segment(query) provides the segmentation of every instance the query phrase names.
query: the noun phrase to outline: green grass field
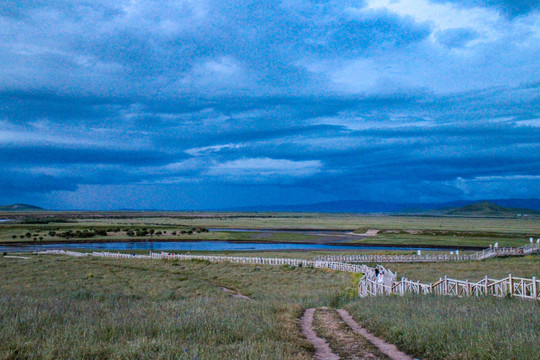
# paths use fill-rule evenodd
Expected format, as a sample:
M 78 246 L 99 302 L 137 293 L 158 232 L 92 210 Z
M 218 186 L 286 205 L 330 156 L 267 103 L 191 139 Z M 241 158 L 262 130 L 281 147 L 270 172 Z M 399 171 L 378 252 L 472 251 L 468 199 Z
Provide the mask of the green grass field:
M 416 354 L 426 359 L 453 359 L 458 360 L 495 359 L 509 359 L 532 360 L 540 358 L 540 306 L 538 302 L 517 301 L 513 299 L 479 298 L 458 298 L 430 296 L 406 296 L 401 298 L 391 297 L 369 298 L 353 301 L 345 306 L 356 320 L 379 336 L 383 337 L 410 354 Z
M 55 241 L 82 241 L 194 240 L 251 241 L 312 242 L 345 241 L 343 239 L 297 233 L 244 233 L 224 231 L 216 232 L 187 233 L 192 228 L 301 229 L 354 230 L 358 233 L 362 233 L 369 229 L 380 230 L 376 236 L 352 238 L 351 242 L 361 244 L 378 244 L 450 246 L 471 246 L 486 247 L 497 242 L 502 246 L 520 246 L 525 244 L 530 237 L 540 238 L 540 217 L 500 218 L 432 217 L 418 216 L 366 216 L 346 214 L 242 213 L 70 213 L 47 213 L 39 216 L 49 216 L 65 222 L 35 223 L 0 223 L 0 243 L 35 243 Z M 106 236 L 98 235 L 86 238 L 80 236 L 60 237 L 59 234 L 69 230 L 76 232 L 103 230 L 108 231 Z M 142 236 L 127 236 L 128 230 L 136 230 L 143 228 L 152 229 L 163 234 Z
M 202 261 L 179 261 L 84 258 L 30 255 L 30 259 L 0 257 L 0 359 L 207 359 L 224 358 L 247 359 L 310 359 L 313 351 L 300 332 L 298 321 L 305 307 L 347 307 L 356 319 L 366 327 L 419 357 L 434 359 L 533 359 L 540 351 L 539 322 L 540 308 L 538 303 L 511 299 L 463 299 L 420 297 L 394 297 L 359 299 L 354 295 L 358 277 L 351 274 L 316 269 L 228 264 L 212 264 Z M 494 259 L 485 262 L 444 264 L 392 264 L 387 266 L 402 276 L 430 281 L 437 279 L 443 273 L 460 278 L 465 274 L 481 277 L 486 273 L 495 276 L 511 273 L 531 276 L 538 273 L 539 257 Z M 237 299 L 223 290 L 221 286 L 248 296 L 253 300 Z M 307 253 L 287 253 L 295 258 Z
M 89 258 L 85 259 L 46 256 L 29 260 L 0 258 L 0 271 L 2 278 L 0 285 L 0 359 L 42 358 L 101 359 L 155 358 L 160 359 L 215 359 L 217 355 L 224 358 L 297 359 L 310 359 L 310 346 L 302 339 L 295 322 L 305 306 L 330 305 L 342 291 L 353 284 L 351 275 L 310 269 L 247 266 L 228 264 L 209 264 L 205 262 L 125 261 Z M 241 292 L 254 300 L 238 299 L 221 290 L 222 286 Z

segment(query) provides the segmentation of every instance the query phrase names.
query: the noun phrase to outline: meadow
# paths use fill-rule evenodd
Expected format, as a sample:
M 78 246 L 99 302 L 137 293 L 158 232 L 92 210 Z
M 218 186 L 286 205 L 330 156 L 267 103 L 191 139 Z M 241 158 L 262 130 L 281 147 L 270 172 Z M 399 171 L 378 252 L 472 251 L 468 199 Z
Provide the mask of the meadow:
M 461 247 L 471 246 L 486 247 L 497 242 L 502 246 L 523 246 L 530 237 L 538 238 L 540 234 L 540 217 L 477 218 L 438 216 L 398 216 L 339 214 L 270 213 L 132 213 L 126 212 L 104 213 L 55 212 L 34 214 L 24 213 L 19 214 L 3 213 L 0 217 L 15 217 L 17 222 L 0 224 L 0 243 L 32 243 L 94 241 L 98 242 L 155 240 L 170 241 L 219 240 L 223 241 L 280 242 L 345 242 L 359 244 L 450 246 Z M 353 236 L 346 238 L 295 232 L 287 233 L 275 233 L 264 231 L 269 229 L 310 230 L 342 230 L 361 234 L 369 230 L 378 230 L 377 235 L 369 237 Z M 243 233 L 226 231 L 234 228 L 259 229 L 261 232 Z M 215 232 L 206 232 L 213 227 L 225 230 Z
M 355 318 L 367 328 L 418 357 L 433 359 L 534 359 L 540 351 L 540 304 L 515 299 L 475 298 L 468 299 L 424 297 L 384 297 L 360 299 L 355 294 L 358 275 L 306 268 L 261 266 L 222 263 L 212 264 L 202 261 L 180 261 L 80 258 L 28 255 L 29 259 L 0 257 L 0 359 L 207 359 L 224 358 L 247 359 L 311 359 L 313 350 L 300 331 L 298 320 L 306 308 L 314 307 L 347 308 Z M 466 274 L 477 276 L 504 274 L 539 275 L 539 256 L 504 258 L 472 263 L 418 264 L 392 264 L 388 266 L 400 275 L 432 281 L 444 273 L 457 277 Z M 306 256 L 306 253 L 287 253 L 290 257 Z M 232 296 L 239 293 L 246 295 L 249 299 Z
M 374 333 L 397 345 L 403 351 L 413 354 L 420 354 L 423 359 L 471 360 L 480 359 L 510 359 L 531 360 L 538 359 L 540 352 L 540 306 L 537 302 L 517 301 L 513 299 L 479 298 L 459 298 L 431 296 L 406 296 L 398 299 L 394 297 L 374 297 L 353 301 L 345 306 L 357 321 Z

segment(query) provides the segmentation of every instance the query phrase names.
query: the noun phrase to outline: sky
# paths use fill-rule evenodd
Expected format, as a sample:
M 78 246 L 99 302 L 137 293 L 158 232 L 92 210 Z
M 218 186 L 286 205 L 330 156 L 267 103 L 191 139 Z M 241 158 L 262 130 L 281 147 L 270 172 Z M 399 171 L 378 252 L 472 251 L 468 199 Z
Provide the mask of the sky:
M 25 202 L 51 209 L 148 209 L 195 210 L 264 205 L 285 205 L 347 200 L 406 202 L 441 202 L 459 199 L 540 198 L 540 3 L 536 0 L 438 0 L 234 1 L 178 0 L 143 1 L 67 0 L 8 0 L 0 2 L 0 204 Z

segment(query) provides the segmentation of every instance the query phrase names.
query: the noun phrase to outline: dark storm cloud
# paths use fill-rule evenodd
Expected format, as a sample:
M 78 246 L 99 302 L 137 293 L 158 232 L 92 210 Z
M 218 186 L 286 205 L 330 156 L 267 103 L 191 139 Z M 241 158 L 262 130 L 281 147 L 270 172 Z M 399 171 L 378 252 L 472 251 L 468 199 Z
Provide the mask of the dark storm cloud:
M 4 147 L 0 149 L 0 161 L 3 165 L 10 164 L 39 164 L 43 165 L 56 164 L 108 164 L 131 165 L 137 164 L 142 165 L 163 165 L 186 157 L 182 154 L 175 156 L 162 152 L 148 151 L 124 151 L 104 149 L 57 148 L 49 146 L 17 146 L 15 147 Z
M 399 200 L 416 196 L 428 200 L 490 196 L 498 191 L 515 196 L 539 196 L 538 190 L 540 108 L 539 24 L 536 2 L 399 0 L 388 4 L 382 1 L 265 2 L 255 1 L 172 1 L 152 2 L 49 1 L 27 0 L 0 3 L 0 162 L 2 199 L 14 199 L 17 194 L 41 194 L 44 203 L 62 207 L 81 207 L 93 194 L 111 207 L 127 207 L 109 196 L 142 200 L 154 188 L 158 207 L 184 201 L 200 208 L 228 207 L 256 201 L 304 202 L 303 195 L 315 201 L 348 198 L 382 199 L 389 196 Z

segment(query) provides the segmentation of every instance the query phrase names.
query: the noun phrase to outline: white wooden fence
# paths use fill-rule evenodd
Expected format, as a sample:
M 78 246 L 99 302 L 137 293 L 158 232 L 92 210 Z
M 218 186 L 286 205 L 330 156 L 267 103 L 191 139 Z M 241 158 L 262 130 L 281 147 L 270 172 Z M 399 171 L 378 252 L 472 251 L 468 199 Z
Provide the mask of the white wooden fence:
M 501 280 L 491 279 L 487 277 L 478 282 L 474 282 L 451 279 L 446 276 L 431 284 L 425 284 L 403 278 L 398 282 L 396 274 L 381 265 L 377 265 L 377 269 L 364 265 L 327 261 L 286 258 L 248 257 L 178 254 L 162 252 L 158 253 L 151 252 L 147 255 L 105 252 L 95 252 L 89 253 L 60 250 L 49 250 L 37 252 L 40 256 L 49 254 L 74 256 L 78 257 L 85 256 L 130 259 L 206 260 L 213 263 L 226 262 L 245 264 L 276 265 L 286 265 L 329 269 L 347 272 L 364 274 L 358 285 L 358 293 L 361 297 L 393 294 L 404 295 L 408 293 L 419 294 L 431 294 L 457 296 L 470 296 L 491 295 L 499 297 L 512 296 L 527 299 L 540 299 L 540 281 L 535 278 L 529 279 L 510 276 Z
M 540 281 L 534 277 L 530 279 L 510 276 L 499 280 L 486 277 L 478 282 L 474 282 L 452 279 L 446 276 L 435 283 L 425 284 L 418 281 L 413 281 L 403 278 L 399 281 L 393 281 L 390 283 L 383 282 L 376 277 L 364 276 L 360 281 L 358 285 L 358 292 L 360 297 L 383 295 L 390 295 L 394 294 L 402 296 L 406 294 L 431 294 L 453 296 L 478 296 L 487 295 L 499 297 L 504 297 L 509 296 L 526 299 L 540 300 Z
M 104 252 L 100 252 L 84 253 L 71 251 L 57 250 L 38 251 L 37 254 L 48 254 L 78 256 L 86 256 L 137 259 L 152 259 L 205 260 L 215 263 L 222 262 L 226 262 L 246 264 L 275 265 L 284 265 L 331 269 L 346 272 L 368 274 L 372 277 L 375 273 L 375 269 L 364 265 L 352 264 L 337 262 L 287 258 L 249 257 L 220 256 L 204 255 L 175 254 L 163 252 L 159 253 L 150 252 L 150 255 Z
M 437 262 L 460 261 L 472 261 L 483 260 L 499 256 L 520 256 L 532 254 L 540 251 L 540 244 L 535 243 L 520 247 L 507 247 L 501 248 L 497 247 L 493 247 L 471 254 L 438 254 L 432 255 L 428 254 L 422 255 L 371 255 L 367 254 L 349 255 L 328 255 L 316 257 L 318 261 L 330 261 L 356 263 L 387 263 L 418 262 Z

